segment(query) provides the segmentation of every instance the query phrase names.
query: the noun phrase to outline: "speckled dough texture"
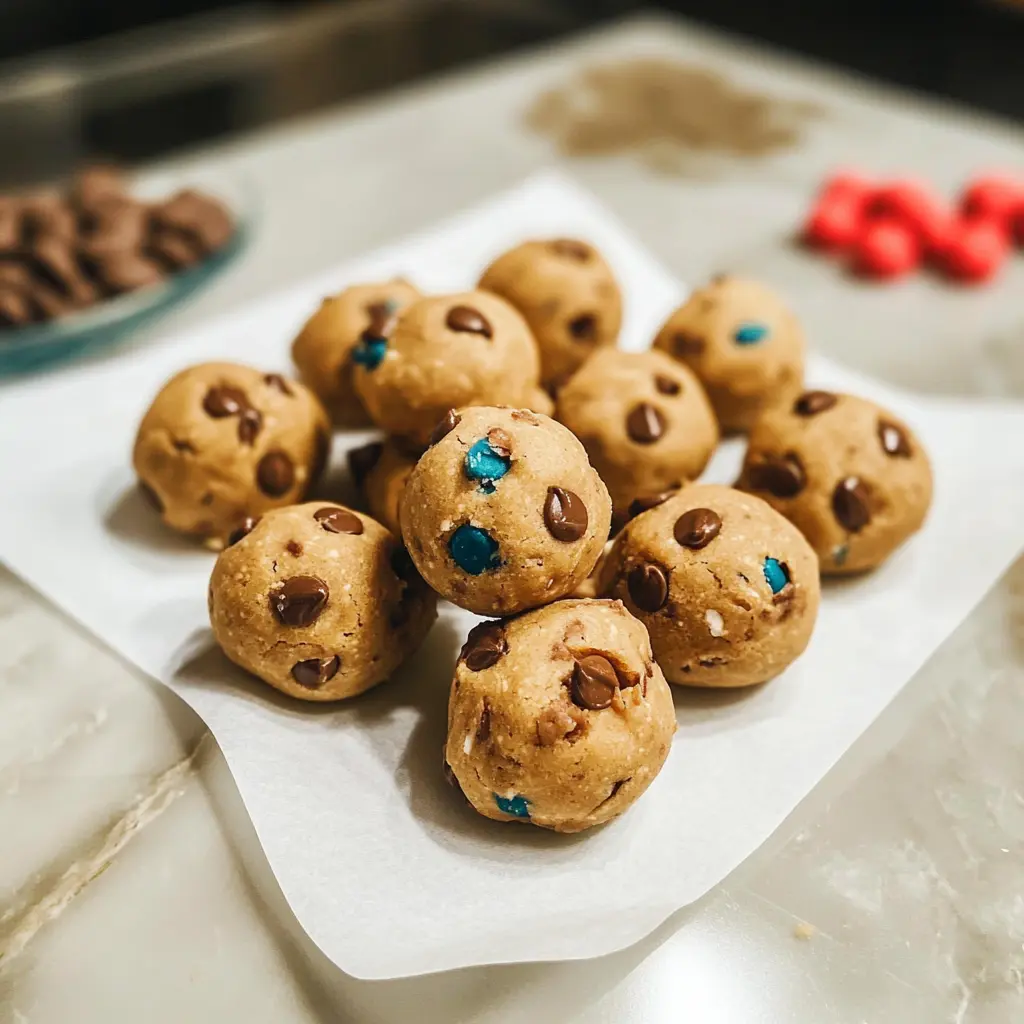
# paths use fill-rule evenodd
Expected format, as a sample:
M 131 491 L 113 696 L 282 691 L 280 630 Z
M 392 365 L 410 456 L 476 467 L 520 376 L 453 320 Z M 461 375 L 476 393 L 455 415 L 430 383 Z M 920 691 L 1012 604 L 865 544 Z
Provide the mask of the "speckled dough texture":
M 866 399 L 817 391 L 808 393 L 786 406 L 767 413 L 752 430 L 739 485 L 763 498 L 799 528 L 817 552 L 824 574 L 851 574 L 877 566 L 923 525 L 932 497 L 932 472 L 927 454 L 910 428 L 896 416 Z
M 472 406 L 452 413 L 439 429 L 437 441 L 421 456 L 404 489 L 400 512 L 402 536 L 421 574 L 438 593 L 464 608 L 483 615 L 510 615 L 568 595 L 587 578 L 597 561 L 608 536 L 611 510 L 607 492 L 580 443 L 566 428 L 547 417 L 525 410 Z M 472 475 L 476 468 L 471 454 L 492 445 L 500 477 L 491 480 Z M 467 541 L 467 555 L 479 560 L 475 565 L 455 561 L 463 551 L 459 541 Z
M 353 696 L 385 680 L 421 644 L 436 616 L 436 599 L 416 573 L 402 548 L 385 528 L 368 517 L 331 503 L 312 502 L 268 512 L 252 529 L 220 554 L 213 570 L 208 594 L 211 626 L 217 642 L 231 660 L 284 693 L 307 701 L 330 701 Z
M 401 497 L 406 483 L 417 461 L 417 457 L 406 452 L 389 439 L 378 445 L 379 453 L 373 464 L 365 473 L 361 481 L 361 485 L 370 514 L 397 536 L 400 536 L 399 510 Z
M 147 498 L 160 512 L 164 523 L 176 530 L 209 538 L 212 544 L 221 541 L 247 517 L 301 500 L 326 464 L 330 447 L 330 424 L 325 410 L 309 390 L 293 380 L 245 366 L 225 362 L 196 365 L 177 374 L 162 388 L 141 421 L 134 444 L 133 464 Z
M 695 293 L 666 320 L 653 345 L 689 366 L 704 385 L 723 431 L 748 431 L 762 411 L 777 403 L 786 404 L 803 389 L 805 341 L 799 321 L 780 296 L 762 283 L 739 276 L 721 275 Z
M 352 427 L 368 424 L 370 419 L 354 388 L 351 354 L 360 342 L 361 334 L 371 326 L 380 307 L 396 313 L 420 296 L 418 289 L 407 281 L 397 279 L 377 284 L 354 285 L 333 296 L 325 298 L 317 310 L 306 323 L 292 344 L 292 357 L 301 379 L 321 398 L 337 426 Z
M 704 390 L 690 370 L 660 352 L 629 353 L 606 348 L 594 354 L 557 394 L 556 417 L 580 438 L 591 461 L 608 487 L 616 513 L 624 513 L 634 499 L 659 493 L 696 478 L 703 471 L 719 440 L 717 422 Z
M 645 628 L 617 602 L 564 600 L 502 623 L 483 623 L 470 634 L 457 665 L 450 694 L 445 758 L 447 775 L 479 813 L 496 820 L 526 822 L 563 832 L 579 832 L 617 817 L 638 799 L 657 775 L 668 756 L 676 726 L 672 695 L 660 670 L 654 662 Z
M 478 286 L 504 297 L 523 313 L 540 347 L 543 379 L 545 383 L 555 382 L 572 373 L 595 349 L 616 344 L 622 320 L 622 295 L 610 266 L 594 246 L 572 238 L 524 242 L 498 257 L 483 273 Z
M 379 365 L 374 368 L 361 365 L 355 369 L 355 384 L 372 418 L 387 434 L 400 436 L 408 447 L 425 448 L 433 427 L 449 408 L 475 404 L 505 404 L 529 407 L 537 400 L 548 406 L 550 402 L 539 390 L 539 360 L 536 343 L 523 317 L 503 299 L 489 293 L 478 291 L 419 299 L 398 316 Z
M 619 535 L 604 566 L 600 589 L 606 596 L 619 598 L 647 627 L 658 663 L 671 683 L 711 687 L 739 687 L 763 682 L 776 676 L 805 650 L 812 633 L 820 601 L 819 571 L 815 554 L 795 527 L 758 498 L 727 487 L 694 484 L 632 520 Z

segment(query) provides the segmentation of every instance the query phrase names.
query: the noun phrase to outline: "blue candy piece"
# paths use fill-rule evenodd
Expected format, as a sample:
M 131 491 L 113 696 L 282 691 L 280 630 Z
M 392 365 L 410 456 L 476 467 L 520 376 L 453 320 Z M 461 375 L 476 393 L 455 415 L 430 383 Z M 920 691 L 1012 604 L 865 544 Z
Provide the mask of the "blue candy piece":
M 495 803 L 502 812 L 518 818 L 528 819 L 530 817 L 528 807 L 528 801 L 524 797 L 517 795 L 510 798 L 504 798 L 495 793 L 494 795 Z
M 789 574 L 785 566 L 775 558 L 770 557 L 766 557 L 763 564 L 763 572 L 766 580 L 774 595 L 778 593 L 790 582 Z
M 352 361 L 370 370 L 376 369 L 382 361 L 386 352 L 388 341 L 384 338 L 364 338 L 352 352 L 351 357 Z
M 465 473 L 469 479 L 480 481 L 480 489 L 486 493 L 491 494 L 495 491 L 495 483 L 509 471 L 511 461 L 509 457 L 500 455 L 492 448 L 488 440 L 484 438 L 477 441 L 467 452 L 464 462 Z
M 764 324 L 756 322 L 746 322 L 739 325 L 734 332 L 734 341 L 740 345 L 746 345 L 755 344 L 761 341 L 768 336 L 769 332 L 768 326 Z
M 486 571 L 496 569 L 500 564 L 498 542 L 483 529 L 464 523 L 456 529 L 449 540 L 449 551 L 456 564 L 466 572 L 474 576 L 479 575 Z

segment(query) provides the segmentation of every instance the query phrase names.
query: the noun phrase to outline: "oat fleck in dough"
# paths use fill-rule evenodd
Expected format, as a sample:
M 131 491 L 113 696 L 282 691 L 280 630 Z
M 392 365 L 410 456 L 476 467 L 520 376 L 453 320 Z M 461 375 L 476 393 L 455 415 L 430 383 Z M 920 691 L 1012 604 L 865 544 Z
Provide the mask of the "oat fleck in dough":
M 409 454 L 391 440 L 373 442 L 348 452 L 349 469 L 354 481 L 364 494 L 369 513 L 394 534 L 400 537 L 399 510 L 400 500 L 406 483 L 417 461 L 417 457 Z
M 758 281 L 731 275 L 721 275 L 695 293 L 669 317 L 655 339 L 654 346 L 688 366 L 703 383 L 724 432 L 748 431 L 763 410 L 792 401 L 804 387 L 805 339 L 798 320 L 779 295 Z
M 508 300 L 523 314 L 540 347 L 542 382 L 551 386 L 575 371 L 595 349 L 616 344 L 622 320 L 622 298 L 619 286 L 609 265 L 596 248 L 586 242 L 565 238 L 524 242 L 498 257 L 483 273 L 478 286 Z
M 666 762 L 676 727 L 672 696 L 661 671 L 654 662 L 645 628 L 616 601 L 563 600 L 505 622 L 485 622 L 473 628 L 462 650 L 450 693 L 445 758 L 445 774 L 480 814 L 501 821 L 520 821 L 563 832 L 578 832 L 618 817 L 642 795 Z
M 292 356 L 302 380 L 320 397 L 338 426 L 350 427 L 367 425 L 371 421 L 353 385 L 353 355 L 358 352 L 358 358 L 371 358 L 375 345 L 380 348 L 394 322 L 396 314 L 421 295 L 418 289 L 402 278 L 386 282 L 352 286 L 333 296 L 327 297 L 306 323 L 292 344 Z
M 551 410 L 550 398 L 539 389 L 539 359 L 536 343 L 524 319 L 507 301 L 489 293 L 476 291 L 418 299 L 400 314 L 388 338 L 372 357 L 356 363 L 355 384 L 374 422 L 388 434 L 402 439 L 408 450 L 421 450 L 427 446 L 432 429 L 449 408 L 500 403 Z
M 509 615 L 553 601 L 570 593 L 587 578 L 600 556 L 609 532 L 611 509 L 606 488 L 588 461 L 584 447 L 567 429 L 550 418 L 525 410 L 490 407 L 472 407 L 448 413 L 436 427 L 433 445 L 423 454 L 406 483 L 400 509 L 402 535 L 413 559 L 425 579 L 438 593 L 464 608 L 482 615 Z
M 209 363 L 191 367 L 174 376 L 158 393 L 138 428 L 132 460 L 143 491 L 168 526 L 185 533 L 200 535 L 216 545 L 249 516 L 301 500 L 326 466 L 330 448 L 330 425 L 326 412 L 311 391 L 291 379 L 245 366 L 227 363 Z
M 660 352 L 628 353 L 613 348 L 596 352 L 557 394 L 556 417 L 582 440 L 591 461 L 608 488 L 617 517 L 625 518 L 632 501 L 656 495 L 696 478 L 703 471 L 719 439 L 717 421 L 701 384 L 689 369 Z
M 215 563 L 209 587 L 209 613 L 215 639 L 230 659 L 280 691 L 307 701 L 330 701 L 354 696 L 385 680 L 421 644 L 436 616 L 436 599 L 418 575 L 403 548 L 387 530 L 372 519 L 341 506 L 323 502 L 312 502 L 273 511 L 240 529 Z
M 932 499 L 932 470 L 921 442 L 904 422 L 880 406 L 859 397 L 810 390 L 786 406 L 767 413 L 753 428 L 739 486 L 763 498 L 800 529 L 818 554 L 823 574 L 853 574 L 877 566 L 922 526 Z
M 694 484 L 630 521 L 616 540 L 603 569 L 599 590 L 607 596 L 618 598 L 647 626 L 658 663 L 671 683 L 711 687 L 740 687 L 764 682 L 779 674 L 807 648 L 821 599 L 817 557 L 798 530 L 761 499 L 724 486 Z

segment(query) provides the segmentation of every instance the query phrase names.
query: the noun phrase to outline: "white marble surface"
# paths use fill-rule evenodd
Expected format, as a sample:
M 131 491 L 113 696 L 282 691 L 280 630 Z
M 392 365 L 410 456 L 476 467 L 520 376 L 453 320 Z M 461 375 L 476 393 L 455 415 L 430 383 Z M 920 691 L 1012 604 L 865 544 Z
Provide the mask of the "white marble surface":
M 209 1021 L 641 1021 L 1001 1024 L 1024 1017 L 1024 750 L 1018 740 L 1024 728 L 1024 560 L 1013 569 L 774 838 L 713 893 L 631 950 L 593 962 L 496 968 L 390 983 L 356 982 L 335 970 L 299 931 L 273 884 L 219 753 L 191 712 L 98 646 L 6 573 L 0 576 L 0 1021 L 34 1024 Z M 262 198 L 263 220 L 254 248 L 208 293 L 161 326 L 174 331 L 437 219 L 551 161 L 548 143 L 524 133 L 518 115 L 536 91 L 565 77 L 581 58 L 651 51 L 704 60 L 736 78 L 823 103 L 827 113 L 798 149 L 757 164 L 720 161 L 694 180 L 658 178 L 629 156 L 567 164 L 683 279 L 694 281 L 724 267 L 757 270 L 790 292 L 820 349 L 892 381 L 927 391 L 1024 397 L 1024 259 L 992 289 L 964 292 L 923 277 L 891 289 L 862 286 L 785 244 L 811 190 L 827 167 L 850 160 L 875 169 L 918 171 L 948 189 L 979 166 L 1024 163 L 1024 133 L 704 36 L 680 24 L 645 19 L 595 36 L 193 156 L 251 179 Z

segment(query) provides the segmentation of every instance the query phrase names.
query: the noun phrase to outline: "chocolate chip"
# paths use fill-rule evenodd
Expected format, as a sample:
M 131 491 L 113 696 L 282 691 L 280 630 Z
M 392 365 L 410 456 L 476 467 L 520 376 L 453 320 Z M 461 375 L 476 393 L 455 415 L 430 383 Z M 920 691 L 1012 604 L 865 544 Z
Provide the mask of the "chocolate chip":
M 632 568 L 627 579 L 627 587 L 633 603 L 642 610 L 653 613 L 659 610 L 666 603 L 668 595 L 668 582 L 665 571 L 658 566 L 650 563 L 645 563 Z
M 304 549 L 301 543 L 293 539 L 286 544 L 286 551 L 294 557 L 301 557 Z
M 325 531 L 338 534 L 361 535 L 364 531 L 363 523 L 358 516 L 346 509 L 334 506 L 328 506 L 318 509 L 314 514 L 314 519 L 319 522 Z
M 262 416 L 259 411 L 253 408 L 246 408 L 242 413 L 238 425 L 238 438 L 240 442 L 252 446 L 262 426 Z
M 474 626 L 469 633 L 460 653 L 460 658 L 470 671 L 477 672 L 487 669 L 497 663 L 509 650 L 503 623 L 496 621 L 487 621 Z
M 587 530 L 589 519 L 587 509 L 582 499 L 572 491 L 558 487 L 549 487 L 543 511 L 544 520 L 548 530 L 555 539 L 565 542 L 574 542 L 583 537 Z
M 323 686 L 336 675 L 340 667 L 340 659 L 338 654 L 326 659 L 310 659 L 298 662 L 293 666 L 291 673 L 296 682 L 303 687 L 310 689 L 317 689 Z
M 428 440 L 428 446 L 433 446 L 437 444 L 461 422 L 461 416 L 456 413 L 454 409 L 449 409 L 433 429 Z
M 635 442 L 641 444 L 652 444 L 661 438 L 666 428 L 666 420 L 662 413 L 654 406 L 646 402 L 642 402 L 633 407 L 627 417 L 626 424 L 628 436 Z
M 378 463 L 383 452 L 383 444 L 379 442 L 371 442 L 365 445 L 349 450 L 347 454 L 347 461 L 350 473 L 357 486 L 362 486 L 367 476 Z
M 660 393 L 671 396 L 679 394 L 682 389 L 681 384 L 675 380 L 663 374 L 656 374 L 654 380 L 656 388 Z
M 214 418 L 223 418 L 240 414 L 249 407 L 248 398 L 244 391 L 231 385 L 220 385 L 209 388 L 203 400 L 203 409 L 210 416 Z
M 144 481 L 139 480 L 138 483 L 138 488 L 140 492 L 149 505 L 159 513 L 163 513 L 164 509 L 163 503 L 156 491 L 148 484 Z
M 678 492 L 678 488 L 672 488 L 656 494 L 638 497 L 631 502 L 628 510 L 629 518 L 631 519 L 663 503 Z
M 804 392 L 794 403 L 793 410 L 797 415 L 808 417 L 816 415 L 829 409 L 836 405 L 838 399 L 836 395 L 830 392 L 819 390 Z
M 487 442 L 494 454 L 501 458 L 510 458 L 512 447 L 512 440 L 509 434 L 504 430 L 500 428 L 493 428 L 487 432 Z
M 703 353 L 705 346 L 704 338 L 684 330 L 679 330 L 673 336 L 673 349 L 676 355 L 682 357 L 699 355 Z
M 848 532 L 857 532 L 864 528 L 872 519 L 869 505 L 870 495 L 867 486 L 857 476 L 849 476 L 839 482 L 834 489 L 832 497 L 832 508 L 836 519 Z
M 276 450 L 267 453 L 260 460 L 257 466 L 257 483 L 263 492 L 272 497 L 280 497 L 287 493 L 293 485 L 295 477 L 294 465 L 290 457 L 282 451 Z
M 484 743 L 490 738 L 491 716 L 489 705 L 485 697 L 475 736 L 476 743 Z
M 230 547 L 238 542 L 250 533 L 260 521 L 260 517 L 254 517 L 248 516 L 243 520 L 241 524 L 232 531 L 227 537 L 226 546 Z
M 549 244 L 549 248 L 558 255 L 563 257 L 581 262 L 585 262 L 590 259 L 592 252 L 590 246 L 583 242 L 573 239 L 562 238 L 553 240 Z
M 881 418 L 878 423 L 878 436 L 884 452 L 889 456 L 907 458 L 913 455 L 909 440 L 904 430 L 896 424 Z
M 453 331 L 463 333 L 475 333 L 490 339 L 493 333 L 491 325 L 487 319 L 475 308 L 465 305 L 456 305 L 449 310 L 446 319 L 446 326 Z
M 277 373 L 269 373 L 264 376 L 264 382 L 267 386 L 275 389 L 284 395 L 289 397 L 293 397 L 293 392 L 286 379 L 281 375 Z
M 587 313 L 576 317 L 569 322 L 568 329 L 573 338 L 579 341 L 590 342 L 596 338 L 598 325 L 597 317 L 593 314 Z
M 326 606 L 329 598 L 329 589 L 326 583 L 317 577 L 308 575 L 300 575 L 289 578 L 269 593 L 269 600 L 272 613 L 283 625 L 294 627 L 308 626 L 317 619 Z
M 613 665 L 603 656 L 594 654 L 576 661 L 570 682 L 570 692 L 573 703 L 587 710 L 600 710 L 610 706 L 618 686 L 618 677 Z
M 761 462 L 750 465 L 747 470 L 747 481 L 752 489 L 765 491 L 781 498 L 790 498 L 796 495 L 804 488 L 806 481 L 805 475 L 801 462 L 794 453 L 787 453 L 783 456 L 766 455 Z
M 703 549 L 720 534 L 722 526 L 722 520 L 716 511 L 706 508 L 695 508 L 684 513 L 677 520 L 674 526 L 674 537 L 681 546 L 695 550 Z

